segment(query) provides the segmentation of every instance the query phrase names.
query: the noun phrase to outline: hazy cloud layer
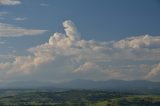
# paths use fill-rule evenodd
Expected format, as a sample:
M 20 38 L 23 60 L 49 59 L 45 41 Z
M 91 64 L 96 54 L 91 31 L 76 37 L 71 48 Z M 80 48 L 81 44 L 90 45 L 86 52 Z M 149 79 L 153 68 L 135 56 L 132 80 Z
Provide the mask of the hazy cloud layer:
M 0 5 L 16 5 L 21 3 L 21 1 L 19 0 L 0 0 Z
M 9 24 L 1 23 L 0 24 L 0 37 L 11 37 L 26 36 L 32 36 L 42 34 L 46 32 L 47 30 L 32 29 L 28 29 L 20 27 L 17 27 Z
M 9 13 L 5 11 L 1 11 L 0 13 L 0 17 L 8 14 Z
M 21 75 L 25 74 L 26 76 L 39 77 L 43 80 L 43 78 L 47 78 L 51 80 L 58 79 L 56 80 L 74 79 L 78 79 L 82 78 L 89 79 L 124 79 L 128 80 L 137 79 L 144 79 L 151 80 L 153 79 L 157 81 L 160 80 L 159 78 L 155 79 L 153 78 L 159 73 L 160 65 L 154 65 L 159 63 L 160 59 L 160 37 L 158 36 L 156 37 L 148 35 L 144 35 L 136 37 L 132 37 L 124 39 L 118 41 L 106 42 L 99 42 L 92 40 L 87 40 L 81 39 L 80 35 L 77 29 L 72 21 L 68 20 L 63 23 L 65 33 L 54 33 L 49 39 L 46 43 L 28 49 L 31 55 L 25 56 L 16 56 L 14 60 L 4 63 L 0 63 L 0 70 L 10 76 Z M 48 77 L 43 77 L 46 75 Z

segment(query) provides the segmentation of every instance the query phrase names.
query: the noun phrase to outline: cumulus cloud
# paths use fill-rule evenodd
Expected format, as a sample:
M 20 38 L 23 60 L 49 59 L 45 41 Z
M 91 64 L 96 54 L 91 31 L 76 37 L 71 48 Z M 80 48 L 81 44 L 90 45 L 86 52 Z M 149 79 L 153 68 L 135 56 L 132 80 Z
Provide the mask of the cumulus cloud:
M 148 73 L 147 77 L 156 75 L 153 73 L 159 72 L 159 66 L 154 69 L 152 66 L 158 61 L 160 60 L 160 50 L 159 46 L 160 36 L 155 37 L 150 35 L 139 36 L 137 37 L 132 37 L 117 41 L 111 42 L 99 42 L 92 40 L 87 40 L 81 39 L 80 34 L 72 21 L 68 20 L 63 22 L 64 29 L 65 33 L 59 33 L 57 32 L 52 35 L 46 43 L 28 49 L 28 51 L 31 54 L 27 56 L 16 56 L 13 61 L 8 62 L 0 63 L 0 70 L 10 75 L 17 73 L 26 74 L 32 74 L 33 71 L 37 70 L 41 70 L 43 65 L 52 64 L 48 70 L 50 70 L 51 75 L 56 76 L 58 73 L 62 77 L 61 75 L 65 76 L 70 76 L 72 77 L 77 76 L 79 78 L 83 77 L 88 78 L 94 77 L 96 79 L 109 79 L 107 78 L 115 79 L 113 78 L 120 79 L 143 79 L 146 75 Z M 151 67 L 153 71 L 150 72 Z M 45 73 L 46 71 L 41 72 Z
M 21 3 L 21 1 L 19 0 L 0 0 L 0 5 L 16 5 Z
M 85 62 L 85 63 L 81 65 L 76 69 L 75 68 L 74 72 L 81 72 L 92 71 L 100 69 L 98 65 L 94 63 L 90 62 Z
M 160 59 L 160 36 L 143 35 L 143 36 L 130 37 L 128 38 L 113 42 L 113 46 L 114 50 L 117 50 L 113 53 L 118 53 L 114 56 L 119 59 L 121 58 L 119 57 L 123 57 L 121 59 L 133 60 L 138 61 L 159 61 Z
M 80 40 L 80 35 L 77 30 L 75 26 L 72 21 L 68 20 L 63 23 L 63 25 L 65 29 L 65 34 L 59 33 L 54 33 L 54 35 L 49 38 L 49 41 L 44 44 L 28 49 L 28 51 L 32 53 L 34 55 L 26 56 L 17 56 L 13 62 L 3 63 L 0 64 L 0 68 L 2 67 L 1 71 L 2 70 L 3 70 L 5 66 L 9 71 L 9 73 L 11 73 L 15 71 L 23 72 L 27 73 L 32 70 L 38 66 L 49 62 L 55 60 L 55 58 L 63 56 L 71 56 L 71 58 L 76 59 L 78 64 L 80 64 L 81 60 L 94 60 L 102 58 L 106 55 L 104 53 L 100 53 L 99 50 L 104 49 L 104 45 L 100 43 L 98 43 L 94 41 L 88 41 Z M 81 58 L 79 63 L 77 58 Z M 87 65 L 86 64 L 83 66 L 90 66 L 89 64 Z M 99 56 L 97 56 L 95 55 L 99 54 Z
M 154 37 L 153 37 L 149 35 L 145 35 L 145 36 L 132 37 L 122 40 L 119 41 L 114 44 L 114 47 L 119 48 L 134 48 L 132 49 L 141 48 L 147 48 L 151 47 L 152 48 L 156 47 L 160 47 L 160 36 Z
M 26 36 L 32 36 L 42 34 L 46 32 L 47 30 L 32 29 L 26 29 L 21 27 L 17 27 L 9 24 L 1 23 L 0 24 L 0 37 L 11 37 Z
M 79 34 L 75 26 L 72 21 L 68 20 L 70 21 L 65 21 L 63 24 L 66 35 L 61 33 L 56 33 L 52 36 L 50 38 L 48 44 L 51 45 L 56 46 L 58 48 L 64 48 L 72 46 L 74 42 L 79 40 L 80 38 Z

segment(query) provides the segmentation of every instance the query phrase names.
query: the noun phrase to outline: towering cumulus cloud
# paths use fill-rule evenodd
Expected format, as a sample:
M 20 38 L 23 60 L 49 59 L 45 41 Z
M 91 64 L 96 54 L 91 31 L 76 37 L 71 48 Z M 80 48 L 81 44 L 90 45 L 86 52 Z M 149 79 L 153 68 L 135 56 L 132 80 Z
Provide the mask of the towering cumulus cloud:
M 13 62 L 1 63 L 0 65 L 0 69 L 3 70 L 8 70 L 7 74 L 8 73 L 19 72 L 25 73 L 29 73 L 32 69 L 33 70 L 38 67 L 38 66 L 42 64 L 47 63 L 52 60 L 58 55 L 63 55 L 68 54 L 64 52 L 73 48 L 71 47 L 74 46 L 76 42 L 78 42 L 80 40 L 80 36 L 75 26 L 72 21 L 68 20 L 63 23 L 64 29 L 65 27 L 65 33 L 67 34 L 58 33 L 54 33 L 54 35 L 50 37 L 48 42 L 44 44 L 28 49 L 29 52 L 33 53 L 33 55 L 25 56 L 17 56 Z
M 63 25 L 65 29 L 64 29 L 66 34 L 59 33 L 55 33 L 54 35 L 50 37 L 49 41 L 49 45 L 52 45 L 56 47 L 62 48 L 71 47 L 69 46 L 73 45 L 74 42 L 80 40 L 80 36 L 73 22 L 69 20 L 64 22 L 63 21 Z
M 18 74 L 23 75 L 30 75 L 30 79 L 32 76 L 32 72 L 38 76 L 42 75 L 41 76 L 42 80 L 44 74 L 48 73 L 46 79 L 51 75 L 52 80 L 55 76 L 58 81 L 58 78 L 63 80 L 68 79 L 75 78 L 96 79 L 140 79 L 159 80 L 159 78 L 155 79 L 154 78 L 159 72 L 159 65 L 155 66 L 155 64 L 159 63 L 160 59 L 160 37 L 158 36 L 145 35 L 123 39 L 118 41 L 99 42 L 92 40 L 84 40 L 80 38 L 80 34 L 72 21 L 68 20 L 63 23 L 65 34 L 56 32 L 52 35 L 46 43 L 28 49 L 29 52 L 27 56 L 16 56 L 13 61 L 9 61 L 4 63 L 0 63 L 0 72 L 9 76 L 13 76 Z M 57 79 L 58 74 L 59 76 Z

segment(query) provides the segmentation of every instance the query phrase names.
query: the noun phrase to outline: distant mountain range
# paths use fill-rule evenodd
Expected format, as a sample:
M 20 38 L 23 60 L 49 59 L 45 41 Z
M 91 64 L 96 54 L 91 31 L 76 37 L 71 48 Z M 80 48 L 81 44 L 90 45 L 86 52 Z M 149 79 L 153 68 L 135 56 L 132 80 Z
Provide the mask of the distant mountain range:
M 41 89 L 42 88 L 49 89 L 68 89 L 91 89 L 104 90 L 121 91 L 125 91 L 142 92 L 158 92 L 160 95 L 160 82 L 154 82 L 143 80 L 134 80 L 130 81 L 118 80 L 113 80 L 101 81 L 83 80 L 72 80 L 72 81 L 61 83 L 51 83 L 47 82 L 33 81 L 19 81 L 4 83 L 0 83 L 0 88 L 3 89 L 19 89 L 17 88 L 30 89 L 36 88 Z
M 93 89 L 104 90 L 117 91 L 132 92 L 130 91 L 137 92 L 159 92 L 160 95 L 160 82 L 155 82 L 143 80 L 134 80 L 130 81 L 118 80 L 114 80 L 100 81 L 84 80 L 75 80 L 65 83 L 63 83 L 55 85 L 56 87 L 63 88 L 81 89 Z

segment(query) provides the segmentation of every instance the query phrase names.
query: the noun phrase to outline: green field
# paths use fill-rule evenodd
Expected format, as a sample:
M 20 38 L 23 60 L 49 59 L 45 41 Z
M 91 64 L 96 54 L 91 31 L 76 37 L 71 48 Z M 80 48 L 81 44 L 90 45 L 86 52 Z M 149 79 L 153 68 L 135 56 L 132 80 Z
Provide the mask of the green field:
M 0 97 L 0 106 L 160 106 L 160 96 L 158 95 L 143 95 L 130 93 L 118 92 L 101 91 L 93 90 L 75 90 L 63 91 L 55 92 L 57 91 L 39 90 L 2 90 L 4 91 L 0 91 L 1 92 Z

